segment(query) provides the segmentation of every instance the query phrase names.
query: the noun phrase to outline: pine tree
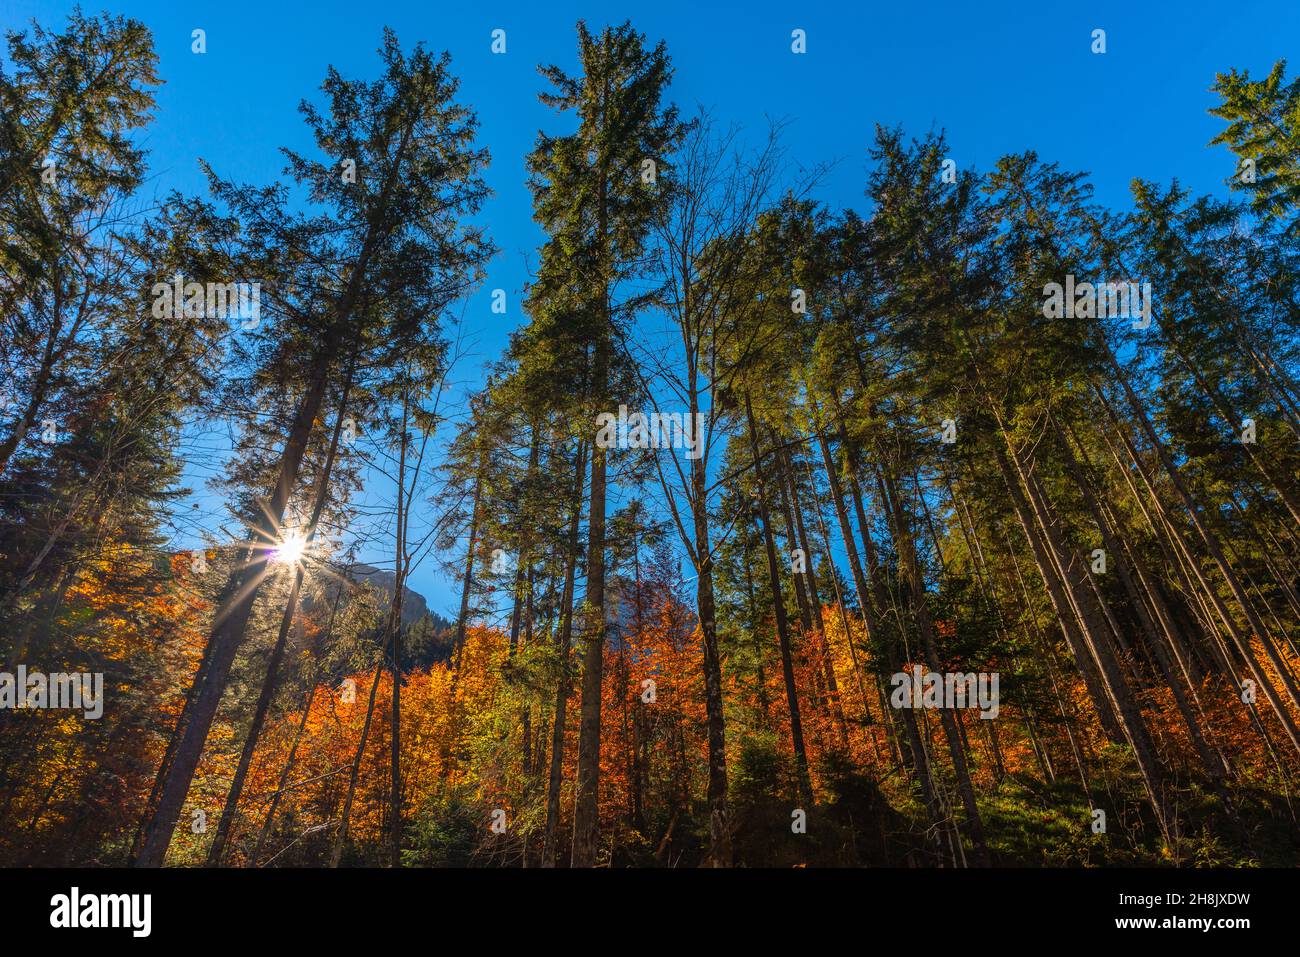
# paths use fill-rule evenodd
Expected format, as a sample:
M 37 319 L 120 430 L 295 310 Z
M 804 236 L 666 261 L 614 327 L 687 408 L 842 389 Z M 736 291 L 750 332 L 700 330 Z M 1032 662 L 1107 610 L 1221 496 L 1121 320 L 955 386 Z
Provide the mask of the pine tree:
M 1227 145 L 1239 159 L 1239 167 L 1227 181 L 1233 188 L 1248 193 L 1253 211 L 1262 218 L 1283 221 L 1291 239 L 1300 228 L 1300 137 L 1300 78 L 1286 80 L 1287 61 L 1283 59 L 1276 62 L 1263 80 L 1251 80 L 1248 71 L 1235 69 L 1217 75 L 1213 90 L 1222 101 L 1208 112 L 1227 121 L 1229 125 L 1210 142 Z
M 644 294 L 625 295 L 620 286 L 636 275 L 645 241 L 661 195 L 647 186 L 642 171 L 665 163 L 681 133 L 675 109 L 661 104 L 672 71 L 662 42 L 651 50 L 629 22 L 593 35 L 581 21 L 578 25 L 580 76 L 572 77 L 554 65 L 540 70 L 556 89 L 541 96 L 546 105 L 578 114 L 578 131 L 561 137 L 541 134 L 529 159 L 536 218 L 548 234 L 536 284 L 542 294 L 568 288 L 576 305 L 567 335 L 590 345 L 593 360 L 585 413 L 593 428 L 597 412 L 611 407 L 616 335 L 644 300 Z M 597 861 L 601 691 L 605 628 L 605 516 L 607 492 L 607 451 L 596 444 L 591 450 L 586 591 L 583 613 L 583 684 L 578 780 L 572 860 L 574 866 L 592 867 Z
M 209 175 L 215 198 L 227 206 L 242 230 L 232 263 L 237 275 L 262 276 L 271 290 L 274 329 L 302 372 L 301 386 L 271 488 L 245 518 L 251 534 L 223 591 L 211 639 L 210 661 L 137 862 L 138 866 L 160 866 L 267 569 L 269 552 L 279 540 L 286 508 L 298 482 L 300 467 L 331 383 L 353 361 L 363 368 L 399 368 L 397 357 L 435 336 L 444 309 L 469 289 L 491 249 L 477 230 L 460 225 L 457 217 L 475 212 L 486 191 L 477 174 L 487 155 L 473 147 L 475 124 L 473 113 L 455 103 L 456 81 L 448 71 L 448 57 L 435 58 L 418 45 L 408 57 L 388 31 L 380 52 L 385 74 L 378 82 L 348 81 L 331 69 L 322 88 L 331 102 L 327 114 L 304 102 L 302 111 L 324 159 L 317 161 L 287 152 L 293 181 L 308 186 L 319 212 L 295 216 L 288 211 L 286 188 L 243 188 Z

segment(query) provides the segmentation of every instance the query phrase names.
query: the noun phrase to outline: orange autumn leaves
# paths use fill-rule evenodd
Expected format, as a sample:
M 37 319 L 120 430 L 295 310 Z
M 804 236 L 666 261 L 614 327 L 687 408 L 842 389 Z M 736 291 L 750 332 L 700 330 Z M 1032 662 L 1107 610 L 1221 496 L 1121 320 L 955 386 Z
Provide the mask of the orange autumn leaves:
M 559 665 L 549 633 L 511 653 L 507 636 L 495 627 L 469 626 L 457 673 L 449 661 L 403 675 L 401 756 L 403 818 L 418 827 L 422 818 L 442 820 L 450 795 L 465 803 L 486 861 L 518 862 L 521 846 L 540 843 Z M 708 776 L 701 640 L 694 616 L 671 577 L 659 568 L 633 589 L 605 651 L 602 704 L 601 829 L 609 846 L 650 851 L 673 817 L 702 802 Z M 277 806 L 259 864 L 322 860 L 334 838 L 374 685 L 374 704 L 349 823 L 357 845 L 380 845 L 389 823 L 391 679 L 370 670 L 308 688 L 286 681 L 257 751 L 240 803 L 230 862 L 247 865 L 274 799 Z M 179 565 L 172 586 L 150 586 L 124 553 L 88 569 L 69 589 L 69 613 L 94 614 L 104 658 L 128 662 L 143 650 L 160 647 L 175 657 L 175 671 L 143 683 L 135 693 L 154 695 L 154 706 L 112 752 L 62 726 L 47 733 L 35 753 L 53 793 L 17 796 L 42 828 L 69 825 L 75 797 L 105 776 L 124 832 L 139 817 L 182 700 L 182 679 L 198 666 L 203 634 L 190 625 L 205 612 Z M 826 633 L 795 631 L 796 677 L 815 800 L 826 794 L 828 758 L 839 756 L 890 788 L 900 786 L 885 706 L 857 615 L 830 604 L 822 610 Z M 977 785 L 986 794 L 1006 775 L 1038 776 L 1041 748 L 1059 776 L 1072 776 L 1070 732 L 1089 760 L 1107 746 L 1080 679 L 1065 670 L 1056 676 L 1070 726 L 1035 715 L 1037 742 L 1030 738 L 1028 716 L 1014 694 L 1004 699 L 998 722 L 981 721 L 976 713 L 958 713 Z M 728 759 L 734 769 L 746 737 L 766 733 L 786 762 L 793 760 L 776 637 L 759 625 L 755 670 L 743 675 L 724 657 L 724 697 L 728 714 Z M 241 714 L 222 710 L 172 851 L 174 863 L 198 863 L 211 836 L 190 828 L 196 809 L 215 823 L 244 733 Z M 1270 760 L 1241 705 L 1222 688 L 1206 684 L 1201 690 L 1208 739 L 1239 765 L 1266 772 Z M 1171 760 L 1193 761 L 1192 745 L 1167 691 L 1147 691 L 1142 702 L 1162 751 Z M 570 827 L 578 739 L 579 687 L 570 680 L 562 766 L 561 829 Z M 921 718 L 935 755 L 944 751 L 941 726 Z M 308 635 L 322 627 L 308 616 Z M 581 663 L 569 661 L 571 679 Z

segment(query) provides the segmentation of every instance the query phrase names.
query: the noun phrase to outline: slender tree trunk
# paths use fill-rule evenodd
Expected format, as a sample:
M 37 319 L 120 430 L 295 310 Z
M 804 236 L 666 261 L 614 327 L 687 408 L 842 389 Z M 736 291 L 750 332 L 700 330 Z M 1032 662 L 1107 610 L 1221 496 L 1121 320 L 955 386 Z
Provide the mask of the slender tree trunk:
M 404 393 L 399 456 L 395 529 L 395 570 L 394 593 L 389 611 L 388 638 L 392 687 L 391 696 L 390 769 L 390 866 L 396 868 L 401 866 L 401 844 L 402 824 L 401 807 L 402 789 L 401 766 L 401 692 L 402 614 L 406 578 L 409 570 L 410 560 L 406 546 L 408 515 L 405 478 L 408 444 L 408 423 L 410 400 L 410 388 L 409 383 Z M 418 479 L 418 475 L 413 477 L 413 488 Z
M 1100 624 L 1090 617 L 1089 608 L 1097 608 L 1095 598 L 1082 587 L 1078 575 L 1076 557 L 1070 554 L 1050 513 L 1032 470 L 1021 461 L 1022 456 L 1005 437 L 1031 510 L 1042 532 L 1048 556 L 1057 565 L 1066 595 L 1074 606 L 1085 646 L 1098 668 L 1105 694 L 1120 718 L 1125 736 L 1133 751 L 1159 825 L 1167 843 L 1172 843 L 1178 836 L 1177 819 L 1169 805 L 1162 773 L 1146 723 Z
M 482 496 L 486 467 L 486 451 L 481 449 L 475 476 L 461 597 L 453 639 L 451 680 L 448 695 L 448 730 L 442 749 L 442 763 L 447 781 L 453 781 L 456 775 L 459 759 L 459 708 L 457 695 L 461 673 L 463 648 L 465 643 L 473 589 Z
M 366 713 L 359 741 L 351 765 L 349 779 L 339 823 L 328 866 L 332 869 L 339 868 L 350 830 L 350 818 L 357 784 L 375 709 L 378 688 L 384 671 L 384 654 L 387 649 L 381 649 L 380 655 L 375 664 L 375 675 L 369 694 Z
M 1120 367 L 1107 346 L 1106 357 L 1126 396 L 1133 414 L 1164 467 L 1176 492 L 1184 504 L 1185 512 L 1200 536 L 1250 625 L 1284 684 L 1293 704 L 1300 706 L 1300 695 L 1266 628 L 1243 589 L 1236 574 L 1226 559 L 1217 538 L 1204 524 L 1194 501 L 1182 480 L 1181 473 L 1156 433 Z M 1233 625 L 1232 636 L 1257 683 L 1264 689 L 1294 748 L 1300 753 L 1300 729 L 1268 679 L 1244 636 Z M 1214 589 L 1206 587 L 1206 592 L 1217 605 L 1222 603 Z M 1224 610 L 1220 612 L 1229 623 L 1232 617 Z
M 707 796 L 710 818 L 710 863 L 716 867 L 731 867 L 733 855 L 729 814 L 724 711 L 722 693 L 722 676 L 717 632 L 713 572 L 713 563 L 707 513 L 703 505 L 704 485 L 703 469 L 699 467 L 697 475 L 693 464 L 693 481 L 696 487 L 696 502 L 701 504 L 695 509 L 694 526 L 699 568 L 696 586 L 696 597 L 702 636 L 709 766 Z
M 308 675 L 308 692 L 303 707 L 303 712 L 291 747 L 274 792 L 271 797 L 250 862 L 255 867 L 260 866 L 263 849 L 271 831 L 281 798 L 288 784 L 288 780 L 294 766 L 298 749 L 315 699 L 317 676 L 314 669 Z M 343 591 L 341 584 L 336 593 L 329 620 L 324 637 L 314 642 L 314 649 L 328 648 Z
M 180 712 L 168 740 L 168 744 L 158 768 L 143 814 L 140 818 L 132 845 L 130 860 L 133 866 L 137 859 L 149 824 L 155 812 L 157 802 L 171 764 L 189 718 L 193 704 L 202 685 L 204 672 L 210 659 L 211 641 L 205 643 L 201 657 Z
M 818 585 L 813 551 L 807 534 L 803 506 L 800 499 L 798 481 L 793 459 L 788 450 L 783 448 L 780 452 L 780 463 L 789 491 L 797 538 L 805 557 L 805 571 L 804 576 L 815 632 L 812 636 L 813 652 L 824 674 L 831 712 L 839 733 L 841 747 L 846 751 L 849 747 L 848 730 L 838 682 L 829 649 L 822 602 Z M 814 500 L 814 512 L 821 521 L 820 507 Z M 826 555 L 827 566 L 832 568 L 829 550 Z M 815 498 L 815 489 L 810 489 Z
M 566 572 L 561 600 L 560 620 L 556 642 L 557 646 L 559 675 L 554 713 L 547 794 L 542 868 L 556 867 L 560 811 L 567 704 L 570 688 L 568 673 L 580 525 L 582 492 L 584 487 L 587 445 L 584 441 L 579 447 L 575 469 L 574 488 L 571 501 L 568 536 Z
M 1161 633 L 1142 599 L 1127 566 L 1128 554 L 1115 534 L 1081 471 L 1072 450 L 1063 440 L 1061 445 L 1067 469 L 1100 531 L 1105 548 L 1114 558 L 1114 565 L 1147 639 L 1147 643 L 1171 692 L 1204 769 L 1211 779 L 1221 778 L 1226 770 L 1226 764 L 1221 755 L 1213 756 L 1201 733 L 1199 725 L 1204 716 L 1196 716 L 1183 685 L 1174 670 Z
M 755 503 L 758 521 L 761 526 L 766 554 L 773 611 L 777 633 L 790 720 L 791 737 L 795 759 L 799 800 L 809 804 L 813 797 L 794 672 L 792 651 L 784 601 L 781 591 L 780 571 L 771 529 L 758 435 L 749 397 L 746 393 L 745 403 L 757 495 Z
M 207 867 L 219 867 L 225 847 L 236 818 L 238 805 L 246 775 L 251 765 L 270 706 L 273 700 L 289 632 L 297 610 L 305 571 L 300 559 L 294 570 L 294 576 L 252 719 L 207 858 Z M 330 442 L 318 479 L 309 522 L 304 537 L 307 548 L 313 542 L 328 496 L 329 482 L 336 456 L 352 384 L 352 372 L 350 368 Z
M 910 591 L 914 622 L 917 626 L 929 669 L 942 674 L 943 664 L 938 652 L 934 626 L 930 614 L 913 535 L 893 478 L 882 469 L 881 478 L 888 497 L 887 504 L 895 537 L 896 548 L 902 570 Z M 939 717 L 948 743 L 958 787 L 976 853 L 976 862 L 983 867 L 990 864 L 988 848 L 969 770 L 964 747 L 960 737 L 956 718 L 948 708 L 940 708 Z
M 824 436 L 818 430 L 816 436 L 823 455 L 823 464 L 828 467 L 828 479 L 834 509 L 851 566 L 858 560 L 856 545 L 847 524 L 847 519 L 841 494 L 838 475 L 830 475 L 834 470 Z M 862 670 L 854 643 L 843 596 L 836 578 L 833 573 L 831 579 L 855 681 L 862 704 L 864 723 L 871 720 L 869 697 L 863 682 Z M 832 553 L 831 537 L 821 509 L 817 507 L 814 512 L 820 529 L 823 547 L 828 558 Z M 808 463 L 807 468 L 809 482 L 813 482 L 813 467 Z M 854 574 L 854 586 L 857 591 L 859 568 Z M 863 600 L 862 593 L 858 590 L 858 598 L 860 607 Z M 871 740 L 874 748 L 876 738 L 872 735 Z M 833 672 L 833 658 L 830 665 Z M 827 644 L 829 655 L 829 640 Z
M 217 867 L 221 865 L 224 850 L 235 821 L 239 801 L 246 776 L 252 762 L 264 723 L 276 690 L 278 675 L 287 641 L 287 636 L 296 611 L 303 578 L 303 571 L 300 566 L 295 571 L 293 580 L 275 642 L 267 664 L 267 670 L 255 708 L 253 716 L 227 796 L 214 838 L 207 855 L 206 866 Z
M 584 647 L 577 775 L 571 867 L 595 867 L 599 842 L 599 800 L 601 712 L 605 631 L 605 518 L 607 487 L 606 450 L 593 442 L 591 453 L 591 482 L 588 521 L 588 546 L 585 599 L 583 605 Z M 610 345 L 603 341 L 596 348 L 594 396 L 603 396 L 608 372 Z
M 1064 590 L 1063 583 L 1048 550 L 1018 479 L 1005 453 L 998 448 L 997 461 L 1016 514 L 1030 548 L 1067 645 L 1071 652 L 1091 698 L 1098 718 L 1108 738 L 1119 743 L 1124 737 L 1112 704 L 1101 681 L 1097 666 L 1085 643 L 1075 611 Z
M 243 551 L 241 566 L 232 573 L 218 601 L 217 621 L 210 638 L 212 649 L 209 665 L 168 772 L 159 800 L 136 862 L 137 867 L 161 867 L 237 653 L 245 634 L 252 608 L 267 572 L 268 544 L 276 541 L 293 486 L 327 387 L 330 357 L 324 357 L 299 406 L 281 457 L 278 477 L 266 508 L 250 519 L 256 532 Z
M 524 615 L 524 607 L 531 602 L 532 579 L 530 507 L 532 502 L 530 493 L 538 465 L 540 449 L 540 430 L 535 422 L 531 431 L 529 458 L 524 485 L 525 490 L 519 503 L 520 519 L 517 525 L 518 552 L 512 592 L 512 609 L 509 627 L 509 655 L 512 660 L 517 652 Z M 521 746 L 523 754 L 523 774 L 526 779 L 531 778 L 531 715 L 526 703 L 521 709 Z

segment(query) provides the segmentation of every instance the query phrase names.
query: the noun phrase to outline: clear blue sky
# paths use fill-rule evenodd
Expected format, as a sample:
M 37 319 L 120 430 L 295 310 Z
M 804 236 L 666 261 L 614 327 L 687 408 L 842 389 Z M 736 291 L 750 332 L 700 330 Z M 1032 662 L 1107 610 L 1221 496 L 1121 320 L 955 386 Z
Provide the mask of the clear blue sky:
M 1125 206 L 1133 177 L 1180 181 L 1197 191 L 1224 194 L 1234 160 L 1226 150 L 1205 145 L 1223 124 L 1207 114 L 1215 72 L 1235 67 L 1261 73 L 1286 54 L 1300 55 L 1300 2 L 1229 3 L 1021 2 L 995 5 L 965 2 L 812 4 L 759 1 L 744 3 L 412 3 L 318 2 L 313 4 L 148 2 L 92 2 L 82 4 L 87 13 L 105 9 L 140 19 L 153 30 L 163 85 L 148 142 L 156 190 L 205 191 L 196 160 L 202 156 L 222 175 L 261 184 L 282 168 L 278 146 L 311 149 L 296 109 L 299 99 L 315 97 L 327 63 L 349 76 L 374 76 L 382 26 L 392 26 L 405 46 L 421 40 L 434 50 L 449 50 L 463 99 L 480 113 L 482 141 L 493 153 L 487 180 L 495 192 L 484 217 L 500 250 L 485 287 L 510 291 L 509 314 L 493 316 L 486 290 L 468 304 L 466 315 L 476 354 L 465 367 L 470 378 L 501 351 L 509 330 L 524 319 L 516 304 L 539 242 L 525 181 L 524 158 L 539 128 L 557 129 L 554 116 L 537 102 L 539 62 L 575 66 L 574 22 L 583 17 L 594 27 L 629 19 L 652 40 L 665 39 L 676 69 L 671 96 L 687 110 L 706 104 L 721 118 L 757 131 L 767 116 L 791 120 L 787 141 L 792 159 L 808 164 L 839 161 L 816 195 L 831 206 L 861 208 L 866 152 L 875 123 L 901 124 L 915 133 L 943 126 L 958 165 L 987 168 L 1003 153 L 1033 148 L 1045 158 L 1091 174 L 1101 202 Z M 14 30 L 33 18 L 59 30 L 72 3 L 1 0 L 0 26 Z M 453 606 L 452 588 L 427 563 L 411 583 L 437 611 Z M 797 27 L 807 32 L 807 54 L 790 53 L 790 34 Z M 490 53 L 491 30 L 507 30 L 507 54 Z M 207 54 L 191 54 L 191 30 L 206 30 Z M 1091 54 L 1091 31 L 1106 30 L 1107 53 Z

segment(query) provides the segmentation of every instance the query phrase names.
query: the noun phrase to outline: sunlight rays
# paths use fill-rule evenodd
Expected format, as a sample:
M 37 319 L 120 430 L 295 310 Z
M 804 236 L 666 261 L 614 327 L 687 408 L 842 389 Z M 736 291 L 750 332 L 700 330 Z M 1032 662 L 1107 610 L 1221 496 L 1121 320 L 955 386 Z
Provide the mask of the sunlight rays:
M 271 553 L 271 562 L 288 565 L 295 565 L 303 559 L 308 543 L 306 539 L 299 530 L 294 529 L 286 532 L 279 543 L 274 547 Z

